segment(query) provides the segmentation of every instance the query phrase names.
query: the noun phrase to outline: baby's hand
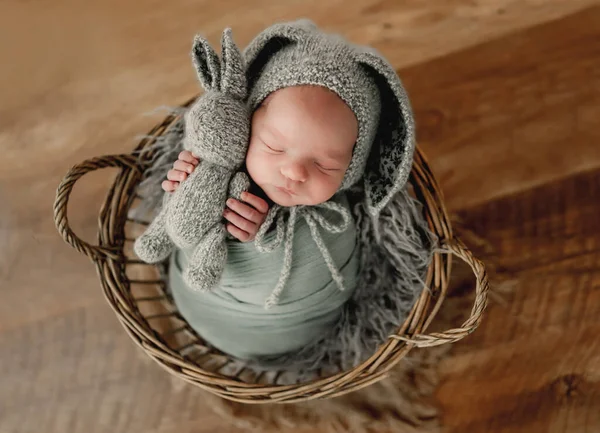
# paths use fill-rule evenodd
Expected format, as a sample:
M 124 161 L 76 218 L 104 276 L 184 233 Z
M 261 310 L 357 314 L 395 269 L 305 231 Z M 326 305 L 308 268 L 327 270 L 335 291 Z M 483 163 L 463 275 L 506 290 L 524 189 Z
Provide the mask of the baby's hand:
M 269 207 L 266 201 L 248 192 L 241 193 L 241 199 L 246 203 L 243 203 L 235 199 L 231 198 L 227 200 L 227 208 L 224 212 L 224 216 L 229 222 L 226 227 L 228 232 L 237 239 L 243 242 L 253 241 L 261 225 L 265 221 Z
M 182 151 L 179 155 L 177 160 L 174 164 L 172 169 L 167 173 L 167 180 L 162 182 L 162 187 L 165 192 L 173 192 L 178 187 L 180 182 L 186 179 L 188 175 L 192 173 L 199 162 L 198 158 L 188 151 Z

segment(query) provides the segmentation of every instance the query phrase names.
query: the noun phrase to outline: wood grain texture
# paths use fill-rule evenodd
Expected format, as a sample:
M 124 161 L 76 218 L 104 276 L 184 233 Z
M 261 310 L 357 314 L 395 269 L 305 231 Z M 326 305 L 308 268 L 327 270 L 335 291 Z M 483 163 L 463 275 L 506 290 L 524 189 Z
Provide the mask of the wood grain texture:
M 577 172 L 600 167 L 600 131 L 597 125 L 600 118 L 600 9 L 592 8 L 564 19 L 545 24 L 420 65 L 400 71 L 413 102 L 417 123 L 417 135 L 445 192 L 448 205 L 454 208 L 462 208 L 559 178 Z M 464 168 L 464 161 L 469 161 L 468 170 Z
M 187 55 L 194 32 L 201 31 L 215 44 L 223 27 L 233 25 L 236 39 L 242 46 L 263 27 L 276 20 L 308 16 L 327 29 L 342 32 L 356 42 L 374 44 L 401 72 L 416 110 L 420 138 L 453 210 L 460 210 L 465 223 L 496 247 L 500 271 L 517 279 L 517 289 L 504 305 L 492 304 L 481 329 L 455 348 L 455 355 L 441 366 L 446 379 L 438 394 L 450 432 L 591 432 L 599 429 L 598 374 L 598 248 L 598 132 L 600 9 L 583 9 L 599 2 L 580 0 L 453 0 L 437 2 L 374 0 L 285 2 L 228 0 L 222 2 L 88 1 L 27 2 L 10 0 L 0 3 L 0 52 L 4 61 L 0 73 L 0 258 L 0 432 L 8 432 L 222 432 L 235 431 L 204 410 L 203 393 L 173 381 L 132 344 L 104 302 L 92 264 L 63 243 L 54 230 L 51 211 L 55 188 L 69 166 L 93 156 L 130 151 L 137 135 L 146 132 L 161 116 L 141 116 L 160 104 L 179 104 L 199 89 Z M 99 205 L 111 180 L 108 170 L 88 176 L 74 190 L 69 216 L 76 234 L 93 242 Z M 465 296 L 465 315 L 470 301 Z
M 437 393 L 444 406 L 444 423 L 450 432 L 477 431 L 511 432 L 594 432 L 600 430 L 600 308 L 600 221 L 598 217 L 600 190 L 600 169 L 582 173 L 460 212 L 464 223 L 495 246 L 498 269 L 516 280 L 515 292 L 503 297 L 504 303 L 492 303 L 481 328 L 462 344 L 455 345 L 453 356 L 442 363 L 442 370 L 445 380 Z
M 595 8 L 406 70 L 404 76 L 411 93 L 419 95 L 415 104 L 422 144 L 438 174 L 450 207 L 458 211 L 463 224 L 494 247 L 494 254 L 488 257 L 503 278 L 512 278 L 515 292 L 500 295 L 489 307 L 481 328 L 467 340 L 454 345 L 454 354 L 442 363 L 443 382 L 437 393 L 444 414 L 443 424 L 448 432 L 594 432 L 600 430 L 600 345 L 598 319 L 600 312 L 600 138 L 597 131 L 600 107 L 600 9 Z M 455 293 L 468 309 L 470 284 Z

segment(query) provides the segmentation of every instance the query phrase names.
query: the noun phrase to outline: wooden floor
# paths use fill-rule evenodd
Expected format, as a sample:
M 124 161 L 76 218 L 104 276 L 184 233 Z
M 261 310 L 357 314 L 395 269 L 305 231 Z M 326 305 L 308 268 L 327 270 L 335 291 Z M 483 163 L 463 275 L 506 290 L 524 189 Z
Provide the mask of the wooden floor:
M 0 432 L 226 432 L 216 417 L 201 417 L 195 410 L 196 389 L 178 386 L 130 342 L 103 298 L 92 264 L 64 244 L 54 229 L 51 210 L 56 186 L 71 164 L 102 154 L 127 152 L 161 116 L 142 116 L 159 105 L 181 103 L 199 89 L 188 58 L 192 36 L 200 30 L 216 43 L 223 28 L 232 25 L 236 41 L 242 46 L 272 21 L 308 16 L 327 29 L 341 32 L 355 42 L 375 45 L 399 69 L 415 107 L 419 140 L 443 188 L 449 209 L 495 249 L 483 257 L 494 264 L 499 275 L 514 280 L 513 290 L 494 297 L 479 331 L 454 346 L 451 356 L 440 365 L 442 381 L 437 392 L 446 431 L 454 433 L 493 433 L 600 432 L 600 2 L 587 0 L 456 0 L 424 2 L 415 0 L 197 1 L 106 0 L 37 2 L 11 0 L 0 2 L 0 251 Z M 111 178 L 107 172 L 88 176 L 75 191 L 70 212 L 73 229 L 85 239 L 93 240 L 99 206 Z M 468 313 L 468 293 L 455 292 L 454 297 L 465 296 L 465 317 Z

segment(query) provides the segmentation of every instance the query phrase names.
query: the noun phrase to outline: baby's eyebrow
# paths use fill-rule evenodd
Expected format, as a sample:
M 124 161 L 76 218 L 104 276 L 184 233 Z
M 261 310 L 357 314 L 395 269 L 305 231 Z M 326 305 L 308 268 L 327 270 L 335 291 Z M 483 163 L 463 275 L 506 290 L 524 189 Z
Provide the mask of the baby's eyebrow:
M 265 125 L 265 128 L 263 128 L 264 133 L 272 138 L 273 140 L 280 141 L 282 140 L 282 136 L 275 128 L 270 125 Z

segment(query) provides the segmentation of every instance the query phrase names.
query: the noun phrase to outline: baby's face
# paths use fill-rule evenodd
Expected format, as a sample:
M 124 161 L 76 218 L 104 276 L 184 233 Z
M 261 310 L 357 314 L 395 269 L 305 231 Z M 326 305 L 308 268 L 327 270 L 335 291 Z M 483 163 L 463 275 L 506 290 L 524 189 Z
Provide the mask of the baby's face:
M 352 158 L 353 147 L 357 139 L 358 123 L 352 110 L 336 95 L 323 87 L 313 86 L 296 86 L 284 88 L 272 93 L 255 112 L 252 119 L 252 131 L 246 162 L 249 175 L 272 201 L 282 206 L 307 205 L 315 205 L 329 200 L 340 187 Z

